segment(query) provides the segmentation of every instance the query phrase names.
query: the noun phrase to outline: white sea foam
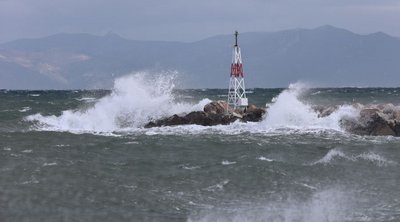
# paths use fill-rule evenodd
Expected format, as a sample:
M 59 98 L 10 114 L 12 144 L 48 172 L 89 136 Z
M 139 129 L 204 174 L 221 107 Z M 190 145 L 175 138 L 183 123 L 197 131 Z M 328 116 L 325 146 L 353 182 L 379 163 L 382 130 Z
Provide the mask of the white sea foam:
M 223 165 L 232 165 L 237 163 L 234 161 L 223 160 L 221 163 Z
M 205 104 L 211 101 L 205 98 L 197 104 L 181 103 L 175 102 L 172 92 L 176 73 L 164 73 L 154 76 L 147 73 L 137 73 L 119 78 L 115 80 L 114 87 L 111 94 L 100 99 L 91 108 L 84 110 L 71 110 L 63 111 L 60 116 L 44 116 L 40 114 L 31 115 L 26 118 L 29 121 L 38 121 L 41 125 L 40 130 L 52 130 L 78 132 L 104 132 L 123 131 L 144 126 L 148 122 L 159 118 L 176 114 L 198 110 L 202 110 Z
M 57 144 L 54 146 L 59 147 L 68 147 L 71 145 L 67 144 Z
M 183 165 L 182 168 L 186 170 L 192 170 L 199 169 L 202 167 L 198 166 L 193 166 Z
M 358 159 L 369 161 L 379 166 L 390 166 L 397 165 L 397 162 L 389 160 L 375 153 L 369 152 L 367 153 L 363 153 L 359 155 L 356 156 L 357 160 Z
M 58 164 L 55 162 L 47 162 L 42 165 L 44 166 L 54 166 Z
M 223 190 L 225 185 L 226 185 L 231 181 L 229 180 L 224 180 L 221 182 L 216 184 L 209 187 L 205 188 L 205 190 L 210 191 L 212 192 L 217 191 Z
M 256 159 L 269 162 L 271 162 L 274 160 L 264 157 L 264 156 L 260 156 L 260 157 Z
M 21 112 L 26 112 L 32 109 L 29 107 L 21 107 L 23 108 L 18 111 Z
M 397 165 L 397 162 L 390 160 L 387 159 L 378 154 L 371 152 L 364 153 L 356 155 L 347 155 L 342 151 L 338 149 L 331 149 L 325 156 L 318 160 L 312 163 L 311 165 L 320 164 L 326 165 L 331 164 L 335 160 L 342 159 L 355 162 L 356 161 L 367 161 L 372 163 L 378 166 L 390 166 Z
M 36 184 L 40 182 L 33 176 L 31 176 L 30 180 L 24 181 L 19 184 L 25 185 L 28 184 Z
M 93 102 L 97 100 L 96 98 L 90 97 L 84 97 L 80 98 L 75 99 L 78 101 Z

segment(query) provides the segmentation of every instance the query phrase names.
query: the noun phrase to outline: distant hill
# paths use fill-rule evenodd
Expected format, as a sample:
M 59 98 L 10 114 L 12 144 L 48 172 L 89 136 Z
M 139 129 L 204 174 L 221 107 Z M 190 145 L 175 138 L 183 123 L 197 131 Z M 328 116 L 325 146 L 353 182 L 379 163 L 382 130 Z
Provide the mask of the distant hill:
M 233 40 L 233 35 L 221 35 L 190 43 L 153 41 L 141 41 L 125 39 L 113 33 L 102 36 L 86 34 L 59 34 L 37 39 L 22 39 L 6 43 L 0 44 L 0 88 L 15 89 L 54 89 L 107 88 L 111 86 L 114 78 L 134 71 L 149 70 L 156 72 L 162 70 L 178 70 L 183 80 L 182 88 L 212 88 L 227 87 Z M 242 49 L 247 87 L 285 87 L 290 83 L 300 80 L 314 83 L 320 86 L 400 86 L 400 39 L 380 32 L 367 35 L 359 35 L 346 30 L 329 26 L 325 26 L 314 29 L 297 29 L 265 33 L 244 33 L 239 36 L 239 43 Z

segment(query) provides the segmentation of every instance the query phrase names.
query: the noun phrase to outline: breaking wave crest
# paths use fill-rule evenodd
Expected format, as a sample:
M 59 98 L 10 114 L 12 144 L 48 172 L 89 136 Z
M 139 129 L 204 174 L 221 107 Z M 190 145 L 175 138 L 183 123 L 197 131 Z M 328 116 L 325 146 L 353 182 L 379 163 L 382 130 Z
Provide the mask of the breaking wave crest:
M 311 164 L 312 165 L 320 164 L 327 165 L 331 164 L 336 160 L 342 159 L 355 162 L 358 161 L 364 161 L 372 163 L 378 166 L 393 166 L 398 164 L 395 161 L 389 160 L 382 156 L 378 154 L 372 152 L 368 152 L 356 155 L 347 155 L 342 151 L 338 149 L 331 149 L 325 156 Z
M 90 108 L 82 110 L 64 110 L 60 116 L 44 116 L 40 114 L 31 115 L 26 118 L 29 121 L 36 121 L 40 123 L 40 130 L 46 130 L 97 132 L 108 132 L 128 130 L 134 128 L 141 127 L 148 122 L 165 116 L 198 110 L 202 110 L 205 104 L 211 101 L 205 98 L 197 104 L 181 103 L 176 102 L 172 92 L 175 86 L 174 81 L 177 73 L 163 73 L 153 76 L 147 73 L 137 73 L 116 79 L 111 94 L 100 99 Z
M 318 113 L 313 109 L 311 105 L 300 100 L 299 98 L 307 89 L 306 85 L 300 83 L 290 84 L 288 89 L 283 91 L 283 92 L 273 99 L 272 103 L 268 109 L 268 113 L 265 119 L 262 123 L 266 128 L 280 128 L 303 129 L 330 129 L 340 131 L 342 130 L 340 126 L 340 120 L 344 117 L 354 117 L 357 115 L 357 111 L 354 107 L 346 105 L 341 106 L 329 116 L 323 117 L 318 117 Z

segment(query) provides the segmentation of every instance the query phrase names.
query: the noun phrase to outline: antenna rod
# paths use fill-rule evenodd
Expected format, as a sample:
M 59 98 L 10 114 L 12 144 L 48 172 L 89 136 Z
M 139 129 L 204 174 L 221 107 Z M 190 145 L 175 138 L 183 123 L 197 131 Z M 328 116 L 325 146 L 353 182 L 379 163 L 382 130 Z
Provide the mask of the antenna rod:
M 238 45 L 238 33 L 239 35 L 238 31 L 235 31 L 235 45 L 233 46 L 237 47 Z

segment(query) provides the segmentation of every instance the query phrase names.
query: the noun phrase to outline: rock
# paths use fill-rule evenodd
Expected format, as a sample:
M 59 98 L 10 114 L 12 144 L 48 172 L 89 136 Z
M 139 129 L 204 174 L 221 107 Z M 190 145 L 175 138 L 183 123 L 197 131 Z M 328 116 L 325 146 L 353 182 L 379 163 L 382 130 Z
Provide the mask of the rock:
M 248 106 L 245 110 L 246 113 L 253 112 L 258 112 L 256 111 L 262 108 L 259 108 L 253 104 L 252 104 Z
M 221 115 L 210 114 L 209 117 L 212 121 L 213 124 L 211 125 L 227 125 L 234 122 L 239 119 L 240 119 L 239 117 L 231 114 Z
M 393 116 L 395 120 L 400 120 L 400 110 L 396 110 L 393 112 Z
M 396 136 L 395 127 L 394 123 L 387 119 L 380 109 L 376 108 L 365 108 L 360 111 L 360 116 L 356 119 L 342 119 L 341 122 L 342 126 L 348 131 L 359 135 L 388 136 L 386 135 Z
M 145 128 L 165 126 L 171 126 L 180 125 L 193 124 L 205 126 L 222 125 L 226 125 L 235 121 L 240 118 L 230 114 L 207 114 L 206 112 L 202 111 L 195 111 L 183 116 L 173 115 L 173 116 L 161 119 L 153 122 L 149 122 L 149 123 L 145 125 Z
M 325 106 L 319 105 L 317 106 L 313 106 L 312 108 L 318 113 L 318 117 L 321 118 L 325 117 L 330 115 L 338 109 L 338 106 Z
M 202 111 L 194 111 L 196 112 L 192 112 L 186 115 L 185 117 L 188 121 L 188 124 L 193 124 L 206 126 L 210 126 L 212 125 L 212 121 L 211 120 L 208 116 L 206 112 Z
M 266 112 L 266 110 L 261 108 L 259 108 L 254 105 L 250 105 L 246 110 L 242 119 L 243 121 L 248 122 L 258 122 L 262 120 L 263 116 Z
M 174 115 L 170 117 L 158 120 L 154 122 L 150 122 L 143 127 L 147 128 L 161 126 L 167 126 L 182 125 L 187 124 L 189 123 L 187 119 L 184 117 L 179 116 L 175 114 L 176 115 Z
M 352 106 L 356 109 L 362 110 L 360 109 L 364 108 L 364 105 L 363 105 L 359 103 L 353 103 Z
M 243 115 L 236 112 L 233 112 L 230 114 L 238 118 L 242 119 L 243 117 Z
M 396 134 L 396 136 L 400 136 L 400 121 L 398 120 L 394 120 L 393 122 L 393 126 L 391 128 L 393 129 Z
M 220 100 L 218 101 L 214 101 L 204 106 L 204 112 L 208 114 L 225 114 L 229 111 L 229 106 L 227 102 L 225 101 Z
M 240 120 L 244 122 L 250 121 L 254 122 L 262 120 L 262 117 L 265 113 L 265 109 L 259 108 L 253 105 L 249 106 L 245 111 L 238 110 L 234 110 L 228 106 L 227 102 L 223 101 L 216 101 L 208 104 L 204 107 L 204 111 L 195 111 L 183 116 L 174 115 L 170 117 L 165 118 L 150 122 L 144 126 L 147 128 L 151 127 L 170 126 L 190 124 L 193 124 L 205 126 L 222 125 L 226 125 L 236 121 L 236 120 Z
M 375 108 L 365 108 L 360 111 L 360 117 L 365 118 L 363 119 L 369 120 L 374 118 L 374 116 L 378 115 L 379 109 Z

